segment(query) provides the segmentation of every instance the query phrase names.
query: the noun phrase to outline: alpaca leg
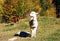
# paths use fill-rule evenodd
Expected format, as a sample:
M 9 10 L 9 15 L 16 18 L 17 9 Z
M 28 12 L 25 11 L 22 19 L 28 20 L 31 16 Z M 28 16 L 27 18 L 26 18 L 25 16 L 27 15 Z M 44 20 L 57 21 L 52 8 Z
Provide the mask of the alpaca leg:
M 36 37 L 36 28 L 32 29 L 32 36 L 30 37 Z
M 36 37 L 36 28 L 34 28 L 34 37 Z

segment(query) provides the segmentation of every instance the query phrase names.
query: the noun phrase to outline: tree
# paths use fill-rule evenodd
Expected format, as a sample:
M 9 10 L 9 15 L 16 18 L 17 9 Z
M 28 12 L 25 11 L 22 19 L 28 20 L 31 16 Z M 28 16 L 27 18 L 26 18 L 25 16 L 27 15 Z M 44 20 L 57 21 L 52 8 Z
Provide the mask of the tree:
M 47 4 L 44 3 L 44 0 L 40 0 L 40 5 L 42 9 L 40 15 L 43 16 L 45 15 L 45 11 L 46 11 L 48 7 Z

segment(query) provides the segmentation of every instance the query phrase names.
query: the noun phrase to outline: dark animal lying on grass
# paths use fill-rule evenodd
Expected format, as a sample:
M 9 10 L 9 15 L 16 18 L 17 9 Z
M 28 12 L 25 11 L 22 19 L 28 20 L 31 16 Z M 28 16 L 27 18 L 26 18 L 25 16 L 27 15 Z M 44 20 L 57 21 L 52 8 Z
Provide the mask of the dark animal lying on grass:
M 19 32 L 13 36 L 25 37 L 31 37 L 30 33 L 28 32 L 20 31 L 22 32 Z

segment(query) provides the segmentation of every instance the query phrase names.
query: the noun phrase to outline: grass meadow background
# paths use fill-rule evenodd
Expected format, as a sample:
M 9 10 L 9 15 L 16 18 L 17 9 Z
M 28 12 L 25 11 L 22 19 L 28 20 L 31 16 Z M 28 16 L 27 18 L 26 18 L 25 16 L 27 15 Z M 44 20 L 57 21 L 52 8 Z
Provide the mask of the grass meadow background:
M 32 38 L 28 37 L 26 38 L 20 37 L 19 36 L 17 40 L 14 41 L 60 41 L 60 19 L 58 18 L 53 18 L 41 17 L 36 18 L 38 19 L 38 23 L 39 23 L 37 30 L 37 37 L 36 38 Z M 8 39 L 13 38 L 11 37 L 15 37 L 14 36 L 17 32 L 22 31 L 30 32 L 29 23 L 29 18 L 25 18 L 27 19 L 21 19 L 20 22 L 18 22 L 13 25 L 4 24 L 0 24 L 0 41 L 8 41 Z

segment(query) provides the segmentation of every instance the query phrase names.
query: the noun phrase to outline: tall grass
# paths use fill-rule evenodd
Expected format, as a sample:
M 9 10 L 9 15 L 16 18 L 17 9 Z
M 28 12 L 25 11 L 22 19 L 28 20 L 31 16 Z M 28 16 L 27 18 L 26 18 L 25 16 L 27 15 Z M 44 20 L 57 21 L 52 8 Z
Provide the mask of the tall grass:
M 36 19 L 38 19 L 39 26 L 38 24 L 37 33 L 37 37 L 36 38 L 32 38 L 26 37 L 28 38 L 18 37 L 18 39 L 14 41 L 60 41 L 60 22 L 59 24 L 60 19 L 53 18 L 41 17 L 43 18 L 40 17 Z M 15 34 L 19 31 L 24 31 L 28 32 L 29 31 L 30 33 L 29 22 L 29 18 L 25 19 L 21 19 L 19 23 L 18 21 L 15 25 L 15 27 L 13 26 L 4 26 L 0 27 L 5 29 L 0 30 L 1 34 L 0 32 L 0 40 L 3 41 L 7 41 L 8 39 L 9 38 L 14 37 L 14 33 Z

